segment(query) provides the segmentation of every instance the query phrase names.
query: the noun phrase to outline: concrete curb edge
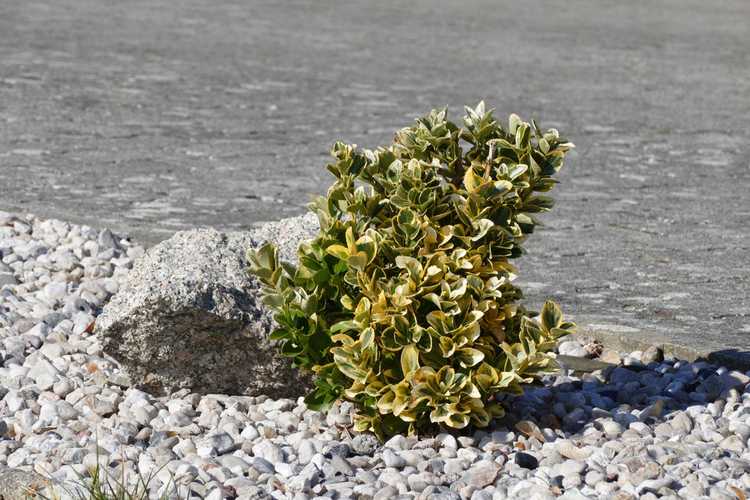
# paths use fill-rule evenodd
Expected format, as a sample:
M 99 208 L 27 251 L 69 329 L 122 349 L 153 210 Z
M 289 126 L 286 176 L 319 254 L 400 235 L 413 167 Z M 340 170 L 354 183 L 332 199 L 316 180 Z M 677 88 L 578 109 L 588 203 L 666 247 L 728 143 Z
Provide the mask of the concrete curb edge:
M 750 371 L 750 353 L 732 349 L 718 350 L 720 351 L 699 350 L 689 347 L 669 342 L 661 342 L 657 339 L 653 342 L 645 341 L 637 336 L 588 327 L 579 325 L 579 330 L 573 336 L 582 340 L 597 340 L 609 348 L 619 351 L 624 351 L 644 350 L 650 346 L 655 345 L 663 349 L 665 356 L 691 361 L 705 361 L 737 370 Z

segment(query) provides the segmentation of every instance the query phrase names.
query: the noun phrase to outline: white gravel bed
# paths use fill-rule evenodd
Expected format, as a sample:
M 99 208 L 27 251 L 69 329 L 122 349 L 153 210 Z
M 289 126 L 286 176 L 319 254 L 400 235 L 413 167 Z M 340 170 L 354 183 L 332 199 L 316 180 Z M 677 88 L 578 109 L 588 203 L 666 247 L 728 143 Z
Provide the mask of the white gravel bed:
M 505 397 L 510 414 L 487 430 L 415 439 L 397 435 L 381 446 L 372 436 L 351 434 L 351 408 L 346 403 L 325 414 L 308 410 L 301 401 L 268 398 L 180 393 L 158 399 L 131 387 L 115 362 L 104 355 L 91 331 L 97 314 L 143 249 L 110 233 L 63 222 L 0 212 L 0 468 L 34 471 L 70 485 L 99 461 L 112 476 L 136 482 L 138 475 L 155 475 L 150 485 L 153 498 L 177 484 L 176 498 L 317 498 L 406 499 L 687 498 L 736 499 L 750 488 L 750 393 L 746 392 L 749 375 L 706 364 L 659 359 L 658 353 L 632 353 L 623 360 L 628 365 L 578 376 L 564 375 L 549 378 L 543 387 L 529 388 L 523 397 Z M 560 350 L 573 354 L 587 354 L 582 345 L 567 341 Z

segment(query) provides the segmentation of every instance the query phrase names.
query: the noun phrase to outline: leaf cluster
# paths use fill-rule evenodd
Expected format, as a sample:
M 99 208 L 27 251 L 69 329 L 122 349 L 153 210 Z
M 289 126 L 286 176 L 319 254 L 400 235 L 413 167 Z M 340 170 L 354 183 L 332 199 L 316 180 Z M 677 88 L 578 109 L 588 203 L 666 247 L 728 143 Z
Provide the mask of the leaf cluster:
M 327 192 L 310 204 L 321 224 L 318 237 L 299 246 L 297 267 L 280 260 L 272 244 L 249 252 L 250 271 L 263 282 L 265 302 L 274 310 L 278 328 L 272 334 L 296 366 L 316 373 L 316 389 L 305 399 L 309 407 L 323 409 L 342 397 L 357 407 L 356 431 L 373 431 L 382 438 L 400 432 L 421 432 L 438 427 L 459 429 L 471 424 L 482 427 L 504 411 L 492 398 L 498 392 L 521 393 L 522 385 L 533 382 L 556 367 L 552 353 L 558 338 L 574 330 L 555 304 L 547 301 L 539 317 L 519 304 L 523 292 L 512 283 L 517 273 L 510 260 L 522 256 L 524 241 L 539 223 L 535 214 L 549 210 L 554 203 L 545 193 L 551 190 L 566 153 L 574 146 L 560 137 L 555 129 L 544 131 L 512 114 L 504 128 L 483 104 L 467 109 L 461 126 L 449 121 L 446 109 L 435 110 L 395 134 L 392 144 L 371 151 L 339 142 L 332 147 L 333 160 L 327 167 L 336 180 Z

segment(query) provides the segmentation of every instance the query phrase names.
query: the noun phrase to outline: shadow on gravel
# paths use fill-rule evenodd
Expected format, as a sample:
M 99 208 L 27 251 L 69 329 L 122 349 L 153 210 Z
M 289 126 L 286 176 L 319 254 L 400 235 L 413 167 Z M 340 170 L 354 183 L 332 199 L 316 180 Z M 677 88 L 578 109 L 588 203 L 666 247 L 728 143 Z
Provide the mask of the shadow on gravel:
M 715 351 L 708 354 L 705 358 L 702 358 L 698 361 L 707 361 L 710 363 L 740 370 L 749 366 L 750 366 L 750 351 L 747 351 L 735 349 L 725 349 L 723 350 Z
M 565 373 L 545 379 L 543 385 L 528 387 L 523 395 L 500 398 L 508 411 L 505 417 L 496 421 L 481 439 L 501 442 L 539 457 L 538 466 L 552 466 L 553 476 L 556 467 L 567 459 L 581 460 L 590 458 L 602 461 L 605 482 L 630 483 L 636 492 L 642 493 L 644 481 L 672 474 L 672 480 L 663 482 L 674 492 L 690 487 L 697 493 L 717 481 L 724 480 L 739 484 L 743 475 L 750 472 L 750 462 L 744 459 L 750 434 L 750 426 L 744 423 L 745 415 L 750 413 L 750 398 L 744 394 L 750 380 L 747 374 L 701 360 L 694 362 L 667 360 L 662 362 L 631 366 L 614 365 L 588 373 L 577 374 Z M 564 490 L 562 477 L 552 476 L 550 481 Z M 733 466 L 713 466 L 720 462 L 732 462 Z M 550 446 L 554 446 L 558 453 L 550 453 Z
M 714 364 L 706 360 L 692 362 L 670 360 L 660 363 L 652 363 L 648 365 L 615 365 L 588 373 L 567 373 L 546 379 L 542 386 L 529 386 L 523 395 L 499 398 L 507 404 L 508 414 L 504 418 L 497 421 L 498 427 L 513 427 L 520 420 L 532 420 L 542 427 L 572 433 L 580 432 L 590 423 L 611 419 L 620 424 L 625 431 L 631 422 L 653 423 L 660 420 L 668 420 L 673 412 L 686 410 L 691 407 L 705 407 L 712 405 L 721 413 L 728 403 L 742 405 L 742 394 L 750 379 L 745 373 Z

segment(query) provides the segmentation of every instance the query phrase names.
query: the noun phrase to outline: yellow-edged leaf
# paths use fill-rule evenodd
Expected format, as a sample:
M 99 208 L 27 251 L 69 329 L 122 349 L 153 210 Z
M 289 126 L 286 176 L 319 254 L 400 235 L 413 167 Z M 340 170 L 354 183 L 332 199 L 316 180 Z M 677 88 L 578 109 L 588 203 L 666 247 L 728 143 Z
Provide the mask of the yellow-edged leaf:
M 419 369 L 419 351 L 415 344 L 409 344 L 403 348 L 401 355 L 401 363 L 402 371 L 405 377 Z

